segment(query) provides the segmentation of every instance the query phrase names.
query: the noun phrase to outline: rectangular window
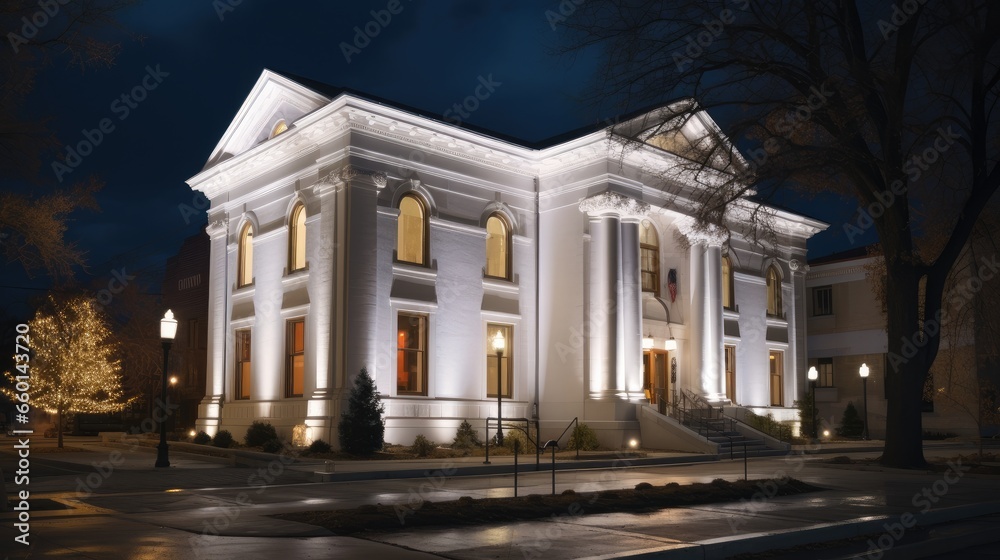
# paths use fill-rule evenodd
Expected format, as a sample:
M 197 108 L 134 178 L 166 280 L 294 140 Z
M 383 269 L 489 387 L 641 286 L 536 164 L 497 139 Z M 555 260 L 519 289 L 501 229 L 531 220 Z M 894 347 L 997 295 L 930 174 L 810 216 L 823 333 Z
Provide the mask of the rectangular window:
M 512 352 L 513 346 L 512 329 L 511 325 L 487 324 L 486 350 L 487 354 L 487 398 L 497 398 L 497 381 L 498 356 L 493 341 L 499 332 L 502 336 L 504 341 L 503 352 L 499 359 L 501 391 L 501 398 L 512 398 Z
M 427 316 L 402 312 L 398 314 L 397 325 L 397 394 L 404 395 L 427 395 Z
M 735 395 L 736 383 L 736 363 L 735 350 L 737 348 L 733 345 L 724 345 L 725 368 L 726 376 L 726 396 L 732 403 L 736 403 Z
M 304 392 L 304 319 L 291 320 L 287 324 L 286 359 L 286 397 L 302 397 Z
M 817 365 L 818 374 L 817 387 L 834 387 L 833 368 L 833 358 L 819 358 Z
M 770 371 L 770 402 L 771 406 L 784 406 L 783 397 L 783 353 L 779 351 L 772 351 L 769 353 Z
M 187 340 L 188 348 L 199 348 L 199 323 L 198 319 L 188 319 L 188 325 Z
M 832 289 L 832 286 L 822 286 L 812 288 L 813 310 L 813 316 L 833 315 Z
M 235 352 L 236 356 L 235 379 L 235 399 L 250 399 L 251 371 L 251 331 L 248 329 L 236 331 L 236 341 Z

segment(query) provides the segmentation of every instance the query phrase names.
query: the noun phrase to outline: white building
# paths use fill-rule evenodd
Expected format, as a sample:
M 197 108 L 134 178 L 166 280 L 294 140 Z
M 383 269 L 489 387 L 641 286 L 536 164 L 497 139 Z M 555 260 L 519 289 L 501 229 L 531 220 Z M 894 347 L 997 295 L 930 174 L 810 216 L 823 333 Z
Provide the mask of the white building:
M 764 256 L 736 232 L 703 232 L 683 210 L 697 185 L 678 183 L 665 194 L 661 180 L 686 159 L 663 148 L 727 141 L 706 113 L 699 113 L 676 138 L 651 137 L 649 146 L 625 151 L 601 129 L 537 147 L 474 131 L 347 92 L 265 71 L 200 173 L 188 181 L 211 200 L 208 231 L 212 239 L 207 395 L 200 408 L 198 428 L 211 434 L 224 427 L 239 438 L 253 419 L 267 420 L 289 439 L 295 426 L 307 425 L 306 438 L 337 442 L 336 427 L 355 375 L 365 366 L 373 376 L 385 405 L 386 441 L 409 444 L 418 433 L 447 443 L 465 418 L 481 429 L 497 411 L 497 358 L 490 343 L 499 331 L 507 343 L 501 366 L 503 418 L 540 418 L 543 437 L 556 437 L 574 417 L 598 430 L 603 443 L 614 448 L 640 433 L 640 416 L 654 415 L 657 398 L 675 401 L 684 392 L 774 412 L 779 419 L 794 419 L 793 401 L 806 390 L 804 278 L 807 239 L 827 224 L 775 209 L 768 209 L 778 234 L 773 256 Z M 656 443 L 661 424 L 644 422 L 641 438 Z M 675 279 L 676 299 L 671 295 L 667 279 Z

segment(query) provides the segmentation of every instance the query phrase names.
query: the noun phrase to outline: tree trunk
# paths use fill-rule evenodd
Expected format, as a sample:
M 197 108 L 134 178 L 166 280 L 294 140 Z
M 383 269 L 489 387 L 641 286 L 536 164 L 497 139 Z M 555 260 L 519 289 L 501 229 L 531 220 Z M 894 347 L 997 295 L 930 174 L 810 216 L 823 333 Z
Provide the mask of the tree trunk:
M 63 411 L 60 406 L 57 410 L 57 439 L 58 443 L 57 447 L 61 449 L 63 448 Z
M 922 447 L 922 404 L 924 383 L 929 369 L 921 350 L 927 343 L 919 335 L 919 280 L 910 267 L 897 264 L 891 268 L 887 265 L 888 283 L 885 295 L 888 310 L 887 317 L 888 352 L 886 368 L 886 387 L 888 395 L 886 425 L 885 448 L 880 461 L 883 465 L 898 468 L 918 468 L 926 465 Z

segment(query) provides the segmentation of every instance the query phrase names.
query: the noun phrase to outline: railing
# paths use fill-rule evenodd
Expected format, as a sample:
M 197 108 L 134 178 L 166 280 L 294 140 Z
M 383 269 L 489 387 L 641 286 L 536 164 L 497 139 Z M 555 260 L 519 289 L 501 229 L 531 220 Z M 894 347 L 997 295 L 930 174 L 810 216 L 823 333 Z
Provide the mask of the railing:
M 769 416 L 763 416 L 755 413 L 748 409 L 742 408 L 744 419 L 737 416 L 726 416 L 737 422 L 769 436 L 783 443 L 790 443 L 792 438 L 792 427 L 776 420 Z
M 519 426 L 508 424 L 497 424 L 501 428 L 505 427 L 509 430 L 516 429 L 524 433 L 528 441 L 533 444 L 536 449 L 536 469 L 540 462 L 540 451 L 539 447 L 540 435 L 540 425 L 538 419 L 516 418 L 503 418 L 508 422 L 524 422 L 528 427 L 534 422 L 536 429 L 536 437 L 539 440 L 532 440 L 529 430 L 524 429 Z M 489 432 L 490 426 L 490 422 L 497 419 L 493 417 L 486 417 L 486 444 L 484 464 L 490 464 L 489 458 L 490 440 Z
M 559 437 L 554 440 L 557 442 L 559 442 L 569 429 L 572 426 L 578 426 L 578 417 L 574 417 L 574 418 L 567 426 Z M 576 460 L 579 460 L 579 448 L 580 446 L 578 441 L 576 452 Z

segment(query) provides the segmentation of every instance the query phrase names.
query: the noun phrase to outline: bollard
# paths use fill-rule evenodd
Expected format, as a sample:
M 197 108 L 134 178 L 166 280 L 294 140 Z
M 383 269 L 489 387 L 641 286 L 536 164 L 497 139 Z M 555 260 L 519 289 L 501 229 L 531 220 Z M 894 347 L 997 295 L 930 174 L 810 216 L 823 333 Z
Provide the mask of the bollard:
M 556 493 L 555 489 L 556 473 L 556 469 L 555 467 L 556 463 L 555 454 L 558 447 L 558 442 L 555 440 L 549 440 L 544 447 L 552 449 L 552 495 L 554 496 Z
M 520 446 L 520 441 L 515 439 L 514 444 L 514 497 L 518 497 L 518 457 Z

